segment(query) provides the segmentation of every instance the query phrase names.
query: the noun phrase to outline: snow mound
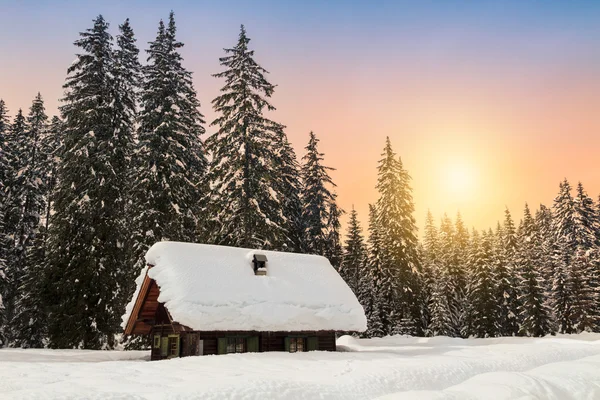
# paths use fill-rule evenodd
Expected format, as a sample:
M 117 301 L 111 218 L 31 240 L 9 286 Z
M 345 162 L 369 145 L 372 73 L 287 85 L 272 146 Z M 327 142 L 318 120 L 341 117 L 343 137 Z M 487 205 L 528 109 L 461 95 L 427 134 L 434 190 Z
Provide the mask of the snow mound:
M 158 301 L 164 303 L 174 321 L 196 330 L 313 331 L 317 330 L 362 331 L 366 330 L 366 320 L 363 309 L 350 289 L 325 257 L 320 256 L 257 250 L 211 245 L 171 242 L 161 242 L 154 245 L 146 254 L 146 262 L 153 267 L 147 269 L 148 277 L 155 280 L 160 289 Z M 255 275 L 251 262 L 254 254 L 264 254 L 268 260 L 266 265 L 267 273 L 264 277 Z M 126 325 L 146 271 L 136 280 L 138 287 L 123 319 Z

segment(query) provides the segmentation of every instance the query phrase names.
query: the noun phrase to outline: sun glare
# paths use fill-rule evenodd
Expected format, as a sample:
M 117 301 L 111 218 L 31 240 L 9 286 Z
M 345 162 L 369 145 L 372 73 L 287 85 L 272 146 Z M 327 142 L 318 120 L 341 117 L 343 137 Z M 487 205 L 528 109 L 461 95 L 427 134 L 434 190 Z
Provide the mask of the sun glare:
M 465 164 L 458 164 L 448 165 L 444 171 L 444 176 L 445 184 L 448 194 L 452 195 L 455 200 L 462 200 L 466 199 L 473 194 L 473 190 L 475 183 L 475 176 L 473 168 Z

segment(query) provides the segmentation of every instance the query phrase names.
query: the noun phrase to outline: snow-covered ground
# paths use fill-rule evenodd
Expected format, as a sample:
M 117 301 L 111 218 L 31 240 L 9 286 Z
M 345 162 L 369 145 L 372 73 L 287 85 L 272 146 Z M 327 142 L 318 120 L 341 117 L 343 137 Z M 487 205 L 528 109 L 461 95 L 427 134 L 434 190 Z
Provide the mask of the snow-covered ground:
M 336 353 L 314 352 L 297 354 L 281 353 L 262 353 L 219 356 L 194 357 L 147 363 L 148 354 L 144 352 L 57 350 L 0 350 L 0 399 L 298 399 L 374 399 L 540 399 L 600 399 L 600 333 L 538 339 L 518 338 L 484 339 L 414 338 L 390 337 L 381 339 L 361 340 L 345 337 L 338 340 L 340 351 Z

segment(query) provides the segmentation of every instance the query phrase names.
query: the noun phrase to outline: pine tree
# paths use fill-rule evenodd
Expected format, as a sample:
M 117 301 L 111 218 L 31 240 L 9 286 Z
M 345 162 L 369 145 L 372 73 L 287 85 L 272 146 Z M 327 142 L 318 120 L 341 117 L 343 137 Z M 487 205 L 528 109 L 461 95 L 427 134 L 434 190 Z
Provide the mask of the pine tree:
M 306 251 L 310 253 L 323 255 L 327 253 L 328 242 L 327 231 L 330 218 L 330 212 L 335 204 L 335 197 L 329 188 L 334 188 L 335 186 L 328 172 L 335 169 L 323 165 L 324 154 L 319 152 L 318 147 L 319 141 L 313 132 L 310 132 L 310 139 L 308 144 L 305 148 L 307 152 L 303 158 L 302 172 L 302 200 L 304 205 L 302 219 L 305 225 L 305 235 Z
M 46 207 L 46 190 L 45 161 L 41 143 L 47 131 L 47 116 L 42 98 L 39 93 L 34 100 L 27 118 L 27 129 L 24 135 L 17 138 L 19 159 L 19 173 L 16 183 L 16 195 L 21 213 L 17 229 L 18 236 L 17 240 L 14 263 L 14 270 L 18 272 L 13 283 L 18 291 L 15 301 L 15 311 L 14 320 L 10 322 L 13 327 L 15 334 L 12 345 L 19 347 L 42 347 L 44 338 L 45 314 L 43 303 L 38 297 L 39 290 L 38 285 L 40 274 L 43 269 L 42 265 L 38 264 L 35 255 L 38 250 L 35 246 L 42 244 L 37 238 L 40 228 L 40 218 Z
M 366 272 L 366 249 L 364 239 L 356 210 L 352 208 L 348 225 L 344 250 L 342 267 L 340 270 L 340 274 L 345 281 L 355 294 L 359 293 L 361 289 L 360 284 L 362 282 L 361 278 Z
M 365 282 L 360 283 L 361 290 L 358 296 L 359 302 L 363 305 L 368 324 L 368 328 L 366 334 L 367 337 L 382 337 L 389 333 L 390 317 L 393 311 L 392 305 L 393 291 L 393 279 L 388 270 L 382 268 L 382 247 L 380 229 L 378 222 L 376 207 L 369 204 L 369 229 L 368 248 L 367 271 Z
M 575 315 L 573 311 L 573 295 L 572 291 L 573 275 L 571 268 L 576 253 L 577 243 L 576 237 L 575 206 L 574 201 L 571 195 L 571 187 L 566 178 L 559 186 L 559 194 L 554 200 L 554 209 L 553 230 L 555 243 L 554 256 L 555 267 L 554 272 L 552 292 L 553 296 L 553 309 L 558 327 L 559 333 L 575 333 L 577 321 L 575 321 Z M 580 277 L 576 276 L 575 282 L 580 282 Z M 578 268 L 575 272 L 579 272 Z
M 5 140 L 6 155 L 7 169 L 4 173 L 5 177 L 5 195 L 3 200 L 4 216 L 4 230 L 2 248 L 4 249 L 6 266 L 5 273 L 5 285 L 3 297 L 4 315 L 4 323 L 2 331 L 3 343 L 8 346 L 13 346 L 18 332 L 13 322 L 17 312 L 17 304 L 20 285 L 22 281 L 22 265 L 18 248 L 20 241 L 20 225 L 23 216 L 22 201 L 22 180 L 19 174 L 25 159 L 23 144 L 28 129 L 26 118 L 19 108 Z
M 427 303 L 429 322 L 427 326 L 428 333 L 433 336 L 440 335 L 451 336 L 453 332 L 450 307 L 448 303 L 447 292 L 447 275 L 442 265 L 439 236 L 430 212 L 428 211 L 424 234 L 422 265 L 424 273 L 427 278 L 423 280 L 422 290 L 426 289 L 425 299 Z
M 574 202 L 575 243 L 576 243 L 575 258 L 570 268 L 569 281 L 571 293 L 573 297 L 573 306 L 572 310 L 573 324 L 577 332 L 594 331 L 600 316 L 600 307 L 598 303 L 599 299 L 595 290 L 597 270 L 599 262 L 597 240 L 596 234 L 598 230 L 599 221 L 594 202 L 587 194 L 580 181 L 577 187 Z
M 276 110 L 269 101 L 276 87 L 268 82 L 265 76 L 268 72 L 256 63 L 253 50 L 247 48 L 250 41 L 242 25 L 236 47 L 225 49 L 226 56 L 219 59 L 225 70 L 213 76 L 225 79 L 225 85 L 221 90 L 221 94 L 212 101 L 214 110 L 221 115 L 210 124 L 218 127 L 218 131 L 207 140 L 207 147 L 211 155 L 210 174 L 212 211 L 216 216 L 214 222 L 216 232 L 213 240 L 220 244 L 254 248 L 282 248 L 289 239 L 287 230 L 287 216 L 281 214 L 283 196 L 278 178 L 281 173 L 275 169 L 285 161 L 277 147 L 284 141 L 283 126 L 265 117 L 264 112 Z
M 535 241 L 539 257 L 540 273 L 545 283 L 544 289 L 547 296 L 550 298 L 555 267 L 554 251 L 555 247 L 554 237 L 552 229 L 553 223 L 552 218 L 552 213 L 550 209 L 541 203 L 540 208 L 536 211 L 535 218 L 535 232 L 536 236 Z
M 131 212 L 135 217 L 134 224 L 135 228 L 132 263 L 137 263 L 135 270 L 139 271 L 144 264 L 143 255 L 152 244 L 163 240 L 196 241 L 199 221 L 204 220 L 205 208 L 202 200 L 206 191 L 206 157 L 200 137 L 205 131 L 203 116 L 198 109 L 200 105 L 192 81 L 192 74 L 184 68 L 179 50 L 184 45 L 176 39 L 176 29 L 173 11 L 171 11 L 167 28 L 160 20 L 157 36 L 148 49 L 148 64 L 143 69 L 143 82 L 140 96 L 141 108 L 139 116 L 138 143 L 135 153 L 134 178 L 132 198 L 134 203 Z
M 301 253 L 305 253 L 305 229 L 302 217 L 303 206 L 301 196 L 300 168 L 294 150 L 288 140 L 283 129 L 279 129 L 277 136 L 278 141 L 276 146 L 275 169 L 278 173 L 279 178 L 274 182 L 277 187 L 276 192 L 282 196 L 280 201 L 283 217 L 283 224 L 287 240 L 276 248 L 280 250 Z
M 495 256 L 494 243 L 497 239 L 490 230 L 481 234 L 474 230 L 471 237 L 469 256 L 469 267 L 472 272 L 472 281 L 469 286 L 469 290 L 468 294 L 472 305 L 470 320 L 471 322 L 471 334 L 477 337 L 494 337 L 500 335 L 500 322 L 498 319 L 500 309 L 499 302 L 496 296 L 497 292 L 495 270 Z
M 336 199 L 336 194 L 333 194 L 333 200 L 328 207 L 328 218 L 326 228 L 326 242 L 324 255 L 330 262 L 335 269 L 339 271 L 342 265 L 343 259 L 343 250 L 340 233 L 341 225 L 339 219 L 343 212 L 337 205 L 335 201 Z
M 129 174 L 123 169 L 127 162 L 127 148 L 123 148 L 123 143 L 132 143 L 128 133 L 123 127 L 124 108 L 122 95 L 115 95 L 122 88 L 107 22 L 99 15 L 94 21 L 94 26 L 81 34 L 75 44 L 82 52 L 68 70 L 68 76 L 64 85 L 65 95 L 61 109 L 64 120 L 64 146 L 58 171 L 54 205 L 55 212 L 51 219 L 48 246 L 48 261 L 46 302 L 49 306 L 48 331 L 51 347 L 112 348 L 115 344 L 115 335 L 120 329 L 120 315 L 124 308 L 123 301 L 128 269 L 123 247 L 129 236 L 125 230 L 124 195 L 127 191 L 127 182 L 123 177 Z
M 41 141 L 41 145 L 44 162 L 43 166 L 45 177 L 46 198 L 45 203 L 46 207 L 42 216 L 44 232 L 48 232 L 51 211 L 53 207 L 54 192 L 57 184 L 57 171 L 63 145 L 63 139 L 62 122 L 58 116 L 54 116 L 51 121 L 46 134 Z M 47 239 L 45 236 L 43 243 L 45 248 Z
M 443 275 L 443 281 L 439 290 L 445 297 L 445 302 L 448 307 L 448 317 L 449 325 L 447 335 L 453 337 L 459 337 L 461 332 L 461 325 L 460 318 L 462 305 L 460 295 L 464 288 L 464 282 L 462 287 L 459 287 L 460 274 L 458 272 L 459 268 L 457 262 L 455 243 L 455 232 L 454 225 L 448 216 L 445 213 L 440 225 L 439 234 L 439 263 L 440 265 L 438 273 Z
M 516 264 L 518 272 L 520 301 L 519 304 L 519 320 L 521 321 L 520 334 L 528 336 L 544 336 L 551 333 L 551 312 L 545 290 L 545 283 L 542 274 L 542 266 L 540 259 L 539 247 L 536 242 L 537 235 L 535 222 L 530 212 L 528 205 L 526 203 L 522 223 L 518 238 L 518 254 L 516 260 Z
M 467 337 L 469 314 L 469 308 L 468 299 L 466 291 L 468 279 L 468 271 L 467 267 L 468 259 L 469 233 L 465 226 L 459 211 L 456 216 L 453 244 L 453 249 L 455 261 L 453 271 L 451 271 L 452 276 L 454 292 L 453 296 L 454 300 L 454 307 L 456 314 L 456 325 L 459 330 L 460 336 Z
M 515 227 L 509 210 L 506 208 L 504 224 L 502 228 L 499 232 L 499 243 L 495 273 L 498 280 L 498 287 L 497 297 L 500 303 L 500 332 L 501 336 L 513 336 L 517 335 L 519 331 L 518 310 L 519 304 L 517 290 L 517 282 L 515 260 L 517 241 L 517 236 Z
M 380 197 L 377 203 L 377 222 L 380 227 L 382 250 L 382 267 L 391 278 L 392 282 L 390 289 L 390 302 L 394 312 L 389 318 L 389 325 L 383 324 L 388 333 L 415 334 L 422 333 L 419 298 L 418 300 L 420 266 L 418 256 L 418 248 L 417 229 L 414 214 L 414 206 L 410 184 L 410 176 L 392 149 L 390 141 L 388 137 L 378 168 L 378 180 L 377 187 Z
M 6 343 L 4 333 L 6 326 L 4 301 L 8 287 L 7 274 L 7 259 L 9 256 L 8 251 L 8 233 L 5 227 L 5 219 L 6 213 L 9 182 L 12 178 L 12 174 L 9 161 L 11 157 L 8 136 L 10 128 L 10 124 L 8 114 L 8 110 L 4 101 L 0 98 L 0 348 Z

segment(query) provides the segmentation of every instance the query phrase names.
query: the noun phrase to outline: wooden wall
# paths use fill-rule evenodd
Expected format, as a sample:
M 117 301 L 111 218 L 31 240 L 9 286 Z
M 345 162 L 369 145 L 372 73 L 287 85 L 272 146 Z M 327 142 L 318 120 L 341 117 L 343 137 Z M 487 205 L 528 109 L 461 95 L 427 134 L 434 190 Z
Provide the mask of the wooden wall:
M 198 344 L 198 340 L 202 340 L 203 355 L 214 355 L 218 354 L 218 339 L 228 337 L 259 337 L 259 352 L 278 351 L 285 351 L 285 338 L 294 336 L 309 337 L 318 337 L 317 349 L 320 351 L 336 351 L 336 339 L 334 331 L 311 331 L 277 332 L 237 331 L 180 331 L 178 328 L 175 332 L 171 325 L 162 325 L 154 327 L 152 335 L 159 334 L 163 337 L 177 332 L 180 336 L 180 356 L 184 357 L 197 354 Z M 160 348 L 156 349 L 153 345 L 151 356 L 151 360 L 160 360 L 168 357 L 161 356 Z

